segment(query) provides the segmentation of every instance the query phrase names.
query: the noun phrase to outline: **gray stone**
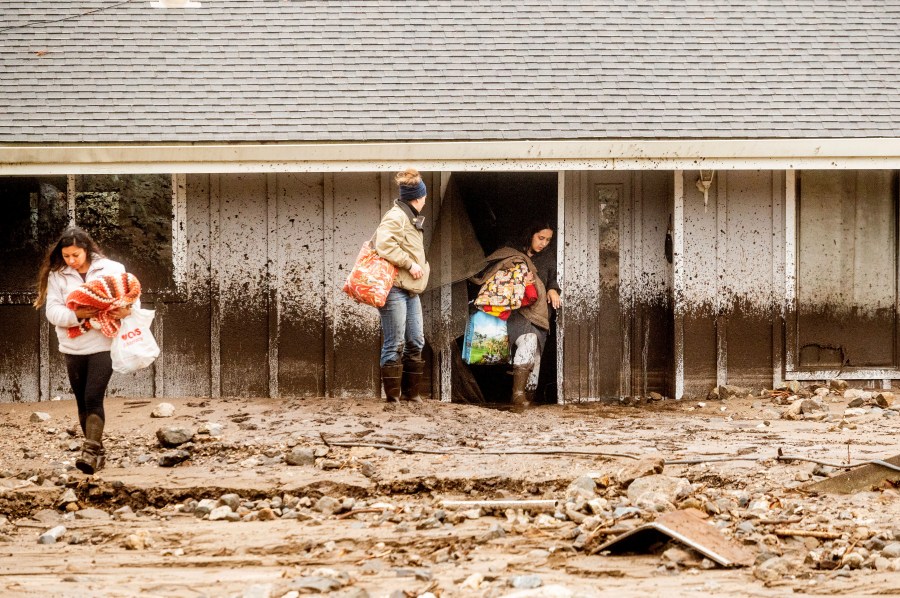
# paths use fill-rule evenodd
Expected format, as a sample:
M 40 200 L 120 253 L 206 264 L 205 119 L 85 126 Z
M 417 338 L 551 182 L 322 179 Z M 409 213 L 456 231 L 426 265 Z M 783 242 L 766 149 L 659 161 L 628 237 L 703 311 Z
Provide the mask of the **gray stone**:
M 590 476 L 585 475 L 578 478 L 569 485 L 566 491 L 566 498 L 572 498 L 581 497 L 588 500 L 596 497 L 596 484 L 593 478 Z
M 207 435 L 211 437 L 217 437 L 222 436 L 224 427 L 221 423 L 208 422 L 200 426 L 198 430 L 198 434 Z
M 686 548 L 678 546 L 673 546 L 663 552 L 661 556 L 665 560 L 680 565 L 684 565 L 688 563 L 695 562 L 700 560 L 694 552 Z
M 233 511 L 237 511 L 241 504 L 241 498 L 238 494 L 234 493 L 229 493 L 221 496 L 218 501 L 217 506 L 221 506 L 224 505 L 229 507 Z
M 819 399 L 803 399 L 800 403 L 800 412 L 805 415 L 819 412 L 828 411 L 828 407 Z
M 119 508 L 114 511 L 113 515 L 120 519 L 136 519 L 136 516 L 131 507 L 127 505 Z
M 159 457 L 158 464 L 162 467 L 172 467 L 190 458 L 190 453 L 185 450 L 174 450 L 166 453 Z
M 42 509 L 31 514 L 31 519 L 32 519 L 46 525 L 50 525 L 58 523 L 61 518 L 61 514 L 57 511 L 53 509 Z
M 377 469 L 374 464 L 368 461 L 364 460 L 357 460 L 357 467 L 362 475 L 371 478 L 377 475 Z
M 722 385 L 718 387 L 719 400 L 724 400 L 737 397 L 742 398 L 746 397 L 751 394 L 749 389 L 732 385 Z
M 211 512 L 217 506 L 217 501 L 210 499 L 203 499 L 198 502 L 194 508 L 194 513 L 200 516 L 205 515 Z
M 876 570 L 881 571 L 885 571 L 889 570 L 891 564 L 891 560 L 883 556 L 879 556 L 874 559 L 873 565 Z
M 792 569 L 790 562 L 783 558 L 779 557 L 775 557 L 767 560 L 757 566 L 753 573 L 756 578 L 765 582 L 771 582 L 779 580 L 790 573 Z
M 307 448 L 295 448 L 285 454 L 284 458 L 287 465 L 296 466 L 314 466 L 316 458 L 313 449 Z
M 865 402 L 862 398 L 858 397 L 857 397 L 855 398 L 854 398 L 848 402 L 848 407 L 851 408 L 857 408 L 862 407 L 865 403 Z
M 664 458 L 660 457 L 645 457 L 635 461 L 631 461 L 627 462 L 621 467 L 614 472 L 614 479 L 619 485 L 624 486 L 629 484 L 639 478 L 656 474 L 662 473 L 664 466 Z
M 241 598 L 271 598 L 273 595 L 273 584 L 255 584 L 245 588 L 241 594 Z
M 534 589 L 542 586 L 543 582 L 540 576 L 536 575 L 516 575 L 509 579 L 508 584 L 512 587 L 518 589 Z
M 792 420 L 796 420 L 802 418 L 802 404 L 805 399 L 799 399 L 794 401 L 785 409 L 781 413 L 781 419 Z
M 613 516 L 616 520 L 627 515 L 636 514 L 640 514 L 640 509 L 632 506 L 619 506 L 614 509 Z
M 57 506 L 63 507 L 70 503 L 77 502 L 77 497 L 73 489 L 67 487 L 62 493 L 60 497 L 57 501 Z
M 106 512 L 96 508 L 86 508 L 75 512 L 75 519 L 98 520 L 108 520 L 112 517 Z
M 848 387 L 848 383 L 841 379 L 832 379 L 829 383 L 830 388 L 835 391 L 844 392 Z
M 627 493 L 628 498 L 634 503 L 644 494 L 648 492 L 656 492 L 663 496 L 668 502 L 673 503 L 682 498 L 688 496 L 692 489 L 689 481 L 684 478 L 676 478 L 660 474 L 642 477 L 637 479 L 628 486 Z
M 164 402 L 158 404 L 151 414 L 151 417 L 156 418 L 162 418 L 173 417 L 175 409 L 174 405 Z
M 164 427 L 157 430 L 156 435 L 160 445 L 169 448 L 174 448 L 190 441 L 194 435 L 193 431 L 183 427 Z
M 647 491 L 642 493 L 633 501 L 635 506 L 647 512 L 656 513 L 664 512 L 674 510 L 675 506 L 665 493 L 654 491 Z
M 323 496 L 313 505 L 313 510 L 320 512 L 326 515 L 331 515 L 339 512 L 341 508 L 341 502 L 338 500 L 328 496 Z
M 209 520 L 214 521 L 226 519 L 233 513 L 232 509 L 228 505 L 225 505 L 214 508 L 209 514 Z
M 900 542 L 893 542 L 886 545 L 881 551 L 881 555 L 889 559 L 900 558 Z
M 49 413 L 43 412 L 33 412 L 30 417 L 30 421 L 36 423 L 44 422 L 49 421 L 51 417 Z

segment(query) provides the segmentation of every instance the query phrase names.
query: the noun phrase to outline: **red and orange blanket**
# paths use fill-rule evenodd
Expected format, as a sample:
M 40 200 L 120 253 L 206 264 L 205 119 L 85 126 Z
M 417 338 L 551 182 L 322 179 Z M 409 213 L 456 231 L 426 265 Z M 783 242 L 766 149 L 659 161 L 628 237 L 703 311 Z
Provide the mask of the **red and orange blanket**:
M 70 293 L 66 300 L 66 304 L 69 309 L 74 310 L 84 307 L 96 308 L 100 312 L 92 318 L 80 320 L 79 325 L 68 328 L 68 338 L 75 338 L 92 329 L 99 329 L 102 334 L 110 338 L 115 336 L 120 326 L 120 320 L 110 315 L 110 311 L 119 308 L 131 306 L 141 293 L 141 285 L 137 278 L 129 272 L 115 275 L 105 275 L 84 283 L 75 290 Z

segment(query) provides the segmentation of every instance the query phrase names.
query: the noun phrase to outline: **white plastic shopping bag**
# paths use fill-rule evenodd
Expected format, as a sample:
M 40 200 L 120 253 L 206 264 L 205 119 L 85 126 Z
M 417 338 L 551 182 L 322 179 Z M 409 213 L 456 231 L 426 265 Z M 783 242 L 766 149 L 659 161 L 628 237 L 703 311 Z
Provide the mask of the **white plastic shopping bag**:
M 159 347 L 151 333 L 150 326 L 155 314 L 154 310 L 138 308 L 133 308 L 131 314 L 122 320 L 117 336 L 113 340 L 111 350 L 112 367 L 115 372 L 122 373 L 130 373 L 151 365 L 160 353 Z

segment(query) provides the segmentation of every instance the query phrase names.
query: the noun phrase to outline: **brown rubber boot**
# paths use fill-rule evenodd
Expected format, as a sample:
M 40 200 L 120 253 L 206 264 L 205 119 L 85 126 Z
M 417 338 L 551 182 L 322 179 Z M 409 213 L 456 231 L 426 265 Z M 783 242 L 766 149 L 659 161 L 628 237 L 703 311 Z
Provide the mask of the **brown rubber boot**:
M 85 423 L 85 440 L 82 447 L 82 454 L 76 461 L 76 468 L 86 474 L 92 474 L 104 467 L 105 463 L 105 451 L 102 445 L 102 438 L 105 421 L 95 413 L 87 416 Z
M 420 359 L 411 359 L 403 361 L 403 367 L 401 385 L 402 390 L 400 399 L 419 403 L 423 402 L 419 391 L 425 365 L 424 361 Z
M 100 443 L 90 440 L 85 440 L 83 444 L 81 456 L 77 459 L 75 464 L 78 470 L 89 475 L 99 471 L 105 465 L 105 451 Z
M 530 402 L 525 389 L 529 377 L 531 373 L 532 368 L 527 366 L 514 366 L 512 374 L 513 378 L 511 402 L 512 411 L 517 412 L 522 412 L 530 406 Z
M 381 378 L 385 394 L 388 402 L 400 402 L 401 388 L 402 364 L 398 363 L 388 363 L 381 367 Z

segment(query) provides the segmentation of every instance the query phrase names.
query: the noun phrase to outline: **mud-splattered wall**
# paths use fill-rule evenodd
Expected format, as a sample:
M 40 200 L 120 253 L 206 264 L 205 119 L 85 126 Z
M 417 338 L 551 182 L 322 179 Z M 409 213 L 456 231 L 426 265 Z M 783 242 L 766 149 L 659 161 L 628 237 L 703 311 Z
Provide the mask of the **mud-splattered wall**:
M 563 393 L 567 401 L 646 394 L 653 391 L 666 393 L 671 384 L 671 275 L 665 249 L 672 194 L 672 174 L 667 172 L 642 171 L 594 172 L 580 171 L 565 174 L 565 203 L 563 288 L 565 304 L 562 314 L 564 356 Z
M 684 292 L 676 298 L 676 316 L 683 318 L 684 374 L 685 394 L 704 396 L 714 385 L 727 383 L 755 387 L 771 386 L 774 366 L 781 354 L 773 352 L 777 339 L 780 344 L 781 314 L 777 290 L 783 275 L 783 241 L 784 179 L 782 173 L 770 171 L 719 171 L 715 173 L 706 198 L 695 183 L 700 177 L 699 171 L 684 171 Z
M 183 257 L 185 284 L 175 292 L 146 297 L 143 305 L 158 310 L 153 330 L 163 350 L 155 365 L 132 375 L 114 375 L 108 392 L 115 396 L 377 396 L 379 392 L 378 353 L 381 333 L 376 309 L 354 303 L 340 289 L 362 243 L 369 238 L 396 194 L 390 173 L 320 174 L 252 174 L 190 175 L 174 177 L 184 203 Z M 0 401 L 33 401 L 69 393 L 68 383 L 54 333 L 40 313 L 28 306 L 30 280 L 22 280 L 20 294 L 7 294 L 0 308 Z M 430 294 L 423 297 L 427 328 L 435 313 Z M 439 176 L 424 175 L 433 196 L 439 195 Z M 426 206 L 426 242 L 430 241 L 434 210 Z
M 789 336 L 798 369 L 850 370 L 861 367 L 894 370 L 898 367 L 897 310 L 897 173 L 890 171 L 805 171 L 798 174 L 797 297 L 796 327 Z

